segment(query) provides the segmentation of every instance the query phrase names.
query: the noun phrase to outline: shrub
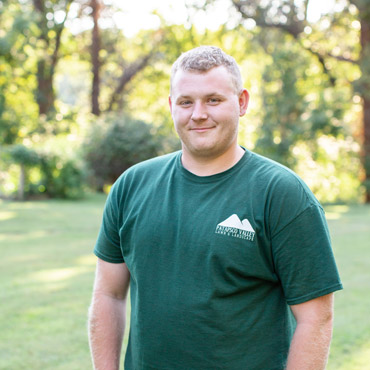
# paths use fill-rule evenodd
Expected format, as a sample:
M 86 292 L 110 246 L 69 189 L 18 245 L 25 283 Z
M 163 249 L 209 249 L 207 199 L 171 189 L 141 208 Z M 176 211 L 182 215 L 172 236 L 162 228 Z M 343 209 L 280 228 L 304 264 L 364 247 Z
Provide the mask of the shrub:
M 15 197 L 21 200 L 36 196 L 46 196 L 52 198 L 79 198 L 83 196 L 85 184 L 87 179 L 86 172 L 83 166 L 75 160 L 69 159 L 65 159 L 60 156 L 53 153 L 42 153 L 26 147 L 22 145 L 14 145 L 3 149 L 0 154 L 8 176 L 1 176 L 4 183 L 1 189 L 3 191 L 0 195 L 7 197 Z
M 104 185 L 113 183 L 121 174 L 124 171 L 133 165 L 147 159 L 161 154 L 163 147 L 162 143 L 164 138 L 160 135 L 156 135 L 154 128 L 150 125 L 142 121 L 136 120 L 124 116 L 122 117 L 115 117 L 108 119 L 105 123 L 97 122 L 89 135 L 88 139 L 84 144 L 85 157 L 93 176 L 91 180 L 92 184 L 99 190 L 103 189 Z
M 84 192 L 84 185 L 86 182 L 86 173 L 82 167 L 75 161 L 71 159 L 64 160 L 55 154 L 44 154 L 40 156 L 40 166 L 41 178 L 39 183 L 37 186 L 37 190 L 39 193 L 43 193 L 53 198 L 79 198 L 83 196 Z
M 17 188 L 17 196 L 19 200 L 24 200 L 27 193 L 28 179 L 28 175 L 29 169 L 35 166 L 39 163 L 39 157 L 37 152 L 20 144 L 12 145 L 8 147 L 2 152 L 2 156 L 5 161 L 9 166 L 14 165 L 19 166 L 19 174 Z

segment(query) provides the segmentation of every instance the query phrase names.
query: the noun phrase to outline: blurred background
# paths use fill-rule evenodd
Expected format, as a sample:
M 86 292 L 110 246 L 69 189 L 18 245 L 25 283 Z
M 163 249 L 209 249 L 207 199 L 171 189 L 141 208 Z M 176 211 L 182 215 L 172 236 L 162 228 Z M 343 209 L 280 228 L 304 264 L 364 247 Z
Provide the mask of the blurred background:
M 181 53 L 199 45 L 216 45 L 234 57 L 241 67 L 245 85 L 251 96 L 249 111 L 241 120 L 239 144 L 286 165 L 298 173 L 325 206 L 333 240 L 333 244 L 345 290 L 338 293 L 335 333 L 328 368 L 345 370 L 370 369 L 370 321 L 367 315 L 370 299 L 370 0 L 209 0 L 140 0 L 133 2 L 114 0 L 0 0 L 0 369 L 91 369 L 86 334 L 86 314 L 91 292 L 95 261 L 92 251 L 97 234 L 106 195 L 115 179 L 128 167 L 145 159 L 179 149 L 168 106 L 170 67 Z

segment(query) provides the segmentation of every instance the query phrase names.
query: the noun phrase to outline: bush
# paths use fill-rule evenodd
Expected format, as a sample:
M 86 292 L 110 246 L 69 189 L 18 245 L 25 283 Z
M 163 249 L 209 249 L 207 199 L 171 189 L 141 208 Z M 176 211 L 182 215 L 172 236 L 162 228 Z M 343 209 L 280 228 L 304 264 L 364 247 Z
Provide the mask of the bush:
M 7 152 L 10 157 L 10 161 L 16 164 L 22 165 L 26 167 L 30 167 L 34 166 L 39 163 L 39 158 L 37 153 L 33 150 L 24 146 L 25 145 L 16 144 L 18 145 L 14 145 L 10 146 Z
M 1 177 L 3 183 L 1 189 L 1 195 L 5 197 L 15 197 L 21 200 L 36 196 L 46 196 L 52 198 L 79 198 L 83 196 L 85 183 L 87 179 L 86 172 L 81 164 L 71 159 L 65 159 L 53 153 L 42 153 L 26 147 L 22 145 L 16 145 L 8 147 L 1 151 L 1 157 L 4 162 L 5 170 L 8 175 Z
M 122 117 L 114 117 L 104 122 L 101 121 L 96 123 L 84 145 L 85 156 L 87 163 L 91 170 L 93 177 L 91 180 L 93 186 L 102 191 L 105 184 L 112 184 L 121 174 L 124 171 L 133 165 L 142 161 L 156 156 L 162 153 L 164 137 L 155 133 L 154 127 L 142 121 L 136 120 L 124 116 Z
M 40 165 L 41 179 L 37 187 L 37 192 L 46 194 L 48 196 L 54 198 L 81 198 L 84 193 L 84 185 L 86 181 L 86 173 L 82 167 L 76 161 L 69 159 L 63 161 L 60 157 L 54 154 L 44 154 L 40 156 Z
M 19 169 L 17 189 L 17 198 L 20 200 L 24 200 L 27 193 L 26 189 L 28 186 L 28 173 L 31 168 L 36 166 L 39 162 L 39 157 L 37 152 L 21 144 L 7 146 L 1 153 L 2 158 L 10 168 L 13 165 L 17 165 Z

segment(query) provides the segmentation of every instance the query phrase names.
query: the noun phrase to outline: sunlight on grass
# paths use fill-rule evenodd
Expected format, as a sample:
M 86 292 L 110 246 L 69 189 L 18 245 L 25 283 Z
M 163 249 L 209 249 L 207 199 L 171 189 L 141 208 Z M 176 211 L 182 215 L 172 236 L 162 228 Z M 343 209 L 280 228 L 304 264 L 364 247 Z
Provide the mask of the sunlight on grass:
M 342 217 L 343 214 L 349 211 L 349 207 L 345 205 L 337 205 L 335 206 L 331 206 L 327 208 L 329 209 L 325 211 L 326 218 L 329 220 L 336 220 Z
M 85 273 L 91 270 L 84 267 L 74 267 L 72 268 L 66 268 L 49 270 L 45 270 L 39 271 L 31 275 L 30 279 L 40 282 L 48 283 L 53 282 L 58 282 L 70 279 L 80 274 Z
M 6 212 L 0 212 L 0 221 L 8 220 L 16 217 L 16 213 L 14 212 L 4 211 Z
M 5 239 L 9 242 L 14 241 L 21 241 L 25 239 L 23 238 L 27 238 L 28 241 L 36 239 L 42 239 L 50 235 L 52 233 L 44 230 L 40 230 L 27 232 L 25 233 L 20 227 L 20 229 L 11 233 L 1 233 L 0 236 L 0 241 Z
M 26 201 L 24 202 L 14 201 L 10 203 L 9 203 L 8 207 L 11 209 L 18 210 L 32 210 L 49 209 L 48 203 L 46 202 L 42 202 Z
M 363 344 L 355 353 L 351 353 L 349 360 L 344 362 L 338 370 L 361 370 L 370 369 L 370 341 L 368 342 Z
M 92 252 L 91 254 L 78 257 L 76 260 L 76 263 L 80 265 L 95 266 L 97 259 L 97 258 Z

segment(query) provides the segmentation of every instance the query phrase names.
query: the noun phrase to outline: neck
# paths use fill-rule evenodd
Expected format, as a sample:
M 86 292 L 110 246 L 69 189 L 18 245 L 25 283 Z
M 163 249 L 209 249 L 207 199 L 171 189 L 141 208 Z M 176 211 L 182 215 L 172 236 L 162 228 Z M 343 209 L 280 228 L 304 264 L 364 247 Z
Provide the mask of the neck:
M 198 176 L 209 176 L 217 174 L 225 171 L 234 166 L 243 156 L 245 152 L 240 146 L 237 145 L 228 151 L 217 156 L 209 157 L 195 157 L 191 155 L 183 148 L 182 159 L 182 165 L 189 171 Z

